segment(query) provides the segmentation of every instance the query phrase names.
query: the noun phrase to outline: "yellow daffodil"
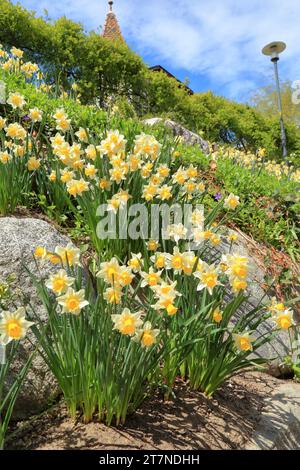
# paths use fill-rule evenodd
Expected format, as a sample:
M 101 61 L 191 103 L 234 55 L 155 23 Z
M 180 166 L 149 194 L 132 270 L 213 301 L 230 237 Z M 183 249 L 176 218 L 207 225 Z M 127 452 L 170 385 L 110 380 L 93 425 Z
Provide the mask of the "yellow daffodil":
M 134 271 L 132 272 L 138 272 L 141 270 L 143 261 L 142 258 L 142 254 L 140 253 L 137 254 L 131 253 L 131 257 L 128 262 L 128 266 Z
M 216 323 L 220 323 L 221 322 L 223 318 L 223 314 L 220 310 L 219 308 L 218 308 L 214 310 L 212 314 L 213 319 Z
M 158 241 L 156 240 L 149 240 L 147 243 L 147 249 L 150 251 L 156 251 L 159 247 L 160 246 Z
M 231 193 L 225 200 L 224 203 L 224 207 L 225 209 L 234 210 L 238 206 L 240 202 L 239 201 L 239 196 L 235 196 L 235 195 Z
M 6 151 L 2 152 L 0 150 L 0 162 L 4 164 L 7 164 L 11 159 L 12 158 L 10 154 Z
M 116 258 L 112 258 L 109 262 L 104 262 L 100 264 L 100 269 L 98 273 L 97 272 L 97 277 L 104 279 L 106 283 L 113 284 L 111 285 L 116 284 L 119 282 L 120 272 L 120 266 L 118 261 Z
M 57 295 L 60 295 L 66 291 L 73 283 L 74 282 L 74 278 L 70 277 L 68 277 L 67 272 L 64 270 L 59 270 L 56 274 L 50 275 L 50 277 L 45 283 L 46 287 L 51 290 Z
M 143 328 L 139 330 L 135 338 L 136 341 L 140 342 L 141 346 L 144 348 L 148 348 L 155 344 L 157 340 L 157 336 L 159 335 L 160 331 L 159 329 L 154 329 L 152 328 L 152 324 L 150 322 L 146 322 L 143 326 Z
M 18 341 L 26 336 L 28 330 L 34 323 L 26 320 L 25 315 L 25 309 L 21 307 L 14 312 L 5 311 L 0 313 L 0 343 L 6 345 L 12 341 Z
M 142 275 L 143 280 L 141 284 L 141 287 L 145 287 L 149 285 L 151 287 L 158 285 L 161 281 L 161 275 L 162 271 L 159 271 L 155 272 L 153 268 L 150 268 L 148 273 L 146 272 L 141 272 L 141 277 Z
M 199 271 L 195 271 L 194 274 L 195 277 L 200 280 L 200 281 L 197 287 L 197 290 L 207 289 L 211 296 L 213 293 L 213 289 L 218 285 L 220 285 L 220 282 L 218 280 L 218 273 L 216 269 L 213 265 L 211 266 L 208 265 L 203 263 L 203 268 Z
M 254 349 L 253 348 L 252 344 L 254 340 L 250 335 L 249 333 L 245 333 L 241 334 L 233 334 L 233 336 L 237 349 L 243 352 L 251 351 Z
M 29 171 L 34 171 L 40 168 L 41 163 L 39 162 L 41 161 L 34 157 L 30 157 L 27 163 L 27 167 Z
M 158 252 L 150 258 L 156 269 L 162 269 L 166 267 L 167 259 L 167 254 Z
M 67 266 L 74 266 L 79 265 L 80 261 L 80 250 L 76 248 L 70 243 L 68 243 L 66 247 L 57 246 L 55 249 L 55 253 L 54 254 L 58 255 L 61 261 L 61 263 Z
M 104 299 L 110 304 L 118 305 L 121 301 L 122 293 L 121 289 L 118 287 L 110 287 L 106 289 L 103 295 Z
M 125 308 L 121 314 L 113 314 L 111 317 L 114 324 L 114 329 L 118 330 L 123 335 L 133 336 L 142 325 L 142 321 L 140 317 L 140 313 L 131 313 L 129 309 Z
M 293 319 L 293 313 L 291 310 L 287 309 L 285 310 L 279 313 L 279 311 L 274 315 L 273 319 L 276 325 L 279 329 L 287 330 L 288 329 L 294 324 Z
M 23 108 L 26 104 L 26 102 L 24 98 L 20 93 L 16 92 L 17 93 L 10 93 L 8 99 L 7 98 L 7 103 L 12 106 L 13 109 L 23 109 Z
M 34 253 L 34 257 L 40 259 L 45 259 L 47 256 L 47 252 L 46 248 L 41 246 L 37 246 Z
M 30 119 L 35 123 L 37 122 L 41 122 L 42 120 L 43 112 L 41 111 L 37 108 L 32 108 L 34 109 L 30 109 L 29 114 Z
M 62 313 L 69 313 L 75 315 L 79 315 L 82 309 L 90 304 L 85 298 L 85 292 L 83 289 L 77 292 L 72 288 L 70 286 L 65 294 L 57 298 L 57 302 L 62 308 Z
M 87 142 L 88 140 L 88 136 L 87 131 L 83 128 L 81 126 L 77 132 L 75 132 L 75 134 L 78 138 L 79 140 L 83 142 Z

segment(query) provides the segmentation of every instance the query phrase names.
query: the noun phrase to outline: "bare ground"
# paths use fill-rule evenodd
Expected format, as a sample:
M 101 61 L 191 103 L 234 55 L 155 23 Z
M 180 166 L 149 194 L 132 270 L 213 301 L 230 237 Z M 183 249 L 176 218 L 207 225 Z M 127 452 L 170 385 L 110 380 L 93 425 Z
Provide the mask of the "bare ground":
M 178 383 L 175 392 L 177 397 L 165 403 L 159 394 L 146 401 L 136 413 L 129 417 L 125 425 L 120 427 L 108 427 L 96 421 L 90 423 L 86 425 L 79 421 L 75 422 L 68 417 L 65 407 L 61 404 L 56 405 L 49 411 L 28 421 L 17 423 L 11 430 L 12 434 L 7 440 L 6 449 L 36 449 L 43 450 L 66 449 L 128 450 L 141 449 L 145 450 L 232 449 L 242 449 L 246 443 L 251 437 L 258 423 L 265 404 L 265 400 L 281 381 L 265 374 L 255 373 L 246 373 L 231 379 L 215 394 L 214 398 L 209 399 L 199 392 L 191 391 L 184 383 Z

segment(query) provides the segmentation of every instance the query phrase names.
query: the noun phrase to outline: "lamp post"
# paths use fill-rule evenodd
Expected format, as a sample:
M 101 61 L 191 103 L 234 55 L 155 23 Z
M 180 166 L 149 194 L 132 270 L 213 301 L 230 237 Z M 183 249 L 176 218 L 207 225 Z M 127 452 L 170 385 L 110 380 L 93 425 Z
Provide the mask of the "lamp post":
M 279 79 L 278 68 L 279 54 L 283 52 L 286 48 L 286 44 L 283 42 L 276 41 L 278 42 L 273 42 L 267 45 L 262 49 L 262 53 L 267 56 L 271 56 L 271 62 L 273 62 L 274 66 L 275 77 L 276 85 L 278 100 L 278 105 L 280 116 L 281 137 L 282 143 L 283 154 L 283 158 L 286 159 L 287 155 L 287 146 L 286 135 L 283 117 L 282 108 L 282 102 Z

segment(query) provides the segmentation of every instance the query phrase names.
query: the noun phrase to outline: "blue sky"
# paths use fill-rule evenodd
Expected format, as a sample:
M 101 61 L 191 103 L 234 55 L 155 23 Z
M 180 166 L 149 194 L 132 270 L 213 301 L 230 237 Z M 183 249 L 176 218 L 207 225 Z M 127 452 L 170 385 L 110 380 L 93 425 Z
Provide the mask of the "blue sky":
M 182 80 L 187 76 L 190 80 L 190 86 L 196 91 L 205 91 L 209 89 L 218 94 L 241 101 L 247 101 L 256 88 L 273 82 L 272 66 L 268 59 L 261 54 L 261 48 L 270 41 L 279 40 L 286 42 L 288 47 L 281 58 L 280 65 L 281 79 L 300 80 L 300 27 L 300 0 L 115 0 L 114 7 L 124 36 L 129 46 L 140 55 L 150 65 L 160 64 Z M 108 8 L 107 0 L 21 0 L 20 3 L 27 8 L 36 11 L 38 15 L 44 15 L 44 8 L 48 11 L 50 18 L 55 19 L 63 15 L 82 23 L 86 31 L 97 30 L 103 25 Z

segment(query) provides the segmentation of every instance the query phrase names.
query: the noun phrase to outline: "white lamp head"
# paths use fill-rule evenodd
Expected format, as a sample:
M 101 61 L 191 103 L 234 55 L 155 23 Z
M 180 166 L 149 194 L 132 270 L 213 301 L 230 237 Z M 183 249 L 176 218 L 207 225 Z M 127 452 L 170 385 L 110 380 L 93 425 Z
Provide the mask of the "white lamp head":
M 283 52 L 286 48 L 286 44 L 284 42 L 276 41 L 277 42 L 273 42 L 267 45 L 262 49 L 262 53 L 267 56 L 269 56 L 271 57 L 271 61 L 278 61 L 279 59 L 279 54 Z

